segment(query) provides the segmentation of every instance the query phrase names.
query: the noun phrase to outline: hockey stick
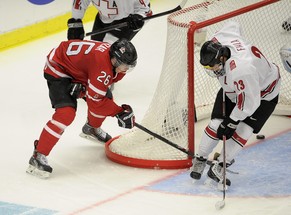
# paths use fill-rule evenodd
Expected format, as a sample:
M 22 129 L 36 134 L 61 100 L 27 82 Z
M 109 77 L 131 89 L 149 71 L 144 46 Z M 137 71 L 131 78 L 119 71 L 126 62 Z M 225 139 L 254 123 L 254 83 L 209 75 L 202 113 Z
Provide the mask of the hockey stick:
M 113 30 L 116 29 L 122 28 L 128 26 L 128 22 L 122 22 L 124 23 L 120 23 L 103 28 L 104 29 L 93 31 L 88 33 L 87 32 L 85 36 L 90 36 L 99 34 L 108 32 Z M 142 20 L 144 21 L 155 18 L 170 14 L 183 8 L 185 5 L 187 1 L 188 0 L 182 0 L 182 2 L 178 6 L 173 9 L 167 11 L 152 15 L 153 16 L 144 17 Z
M 189 156 L 193 158 L 197 157 L 193 154 L 193 153 L 186 149 L 169 140 L 146 128 L 138 123 L 135 122 L 135 126 L 146 133 L 147 133 L 167 144 L 183 152 Z M 232 174 L 239 174 L 239 172 L 237 172 L 230 170 L 226 169 L 226 171 Z M 207 165 L 211 165 L 212 163 L 212 161 L 211 160 L 207 160 Z
M 226 137 L 227 136 L 223 135 L 223 199 L 220 201 L 216 202 L 215 206 L 217 210 L 223 209 L 225 205 L 226 189 L 226 148 L 225 150 L 226 142 Z M 223 88 L 223 96 L 222 109 L 222 113 L 224 119 L 226 115 L 225 111 L 226 107 L 225 102 L 225 93 Z

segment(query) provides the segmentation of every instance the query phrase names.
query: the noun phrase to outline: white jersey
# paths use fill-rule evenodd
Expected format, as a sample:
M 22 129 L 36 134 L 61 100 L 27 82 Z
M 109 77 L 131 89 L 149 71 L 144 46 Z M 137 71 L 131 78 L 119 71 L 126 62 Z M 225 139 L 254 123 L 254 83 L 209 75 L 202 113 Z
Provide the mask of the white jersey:
M 223 45 L 228 47 L 231 52 L 231 57 L 226 62 L 224 67 L 226 74 L 218 78 L 221 85 L 225 92 L 227 97 L 237 104 L 231 113 L 230 118 L 236 121 L 239 120 L 244 120 L 246 117 L 251 116 L 260 105 L 261 100 L 265 100 L 269 101 L 275 98 L 279 93 L 281 81 L 278 67 L 267 59 L 259 49 L 251 44 L 242 37 L 239 24 L 235 22 L 229 22 L 219 31 L 214 34 L 212 40 L 220 42 Z
M 151 13 L 151 11 L 149 5 L 150 0 L 75 0 L 73 1 L 72 10 L 72 18 L 78 19 L 82 19 L 84 15 L 86 10 L 90 4 L 91 3 L 96 7 L 99 12 L 99 15 L 102 22 L 108 24 L 108 23 L 112 23 L 113 21 L 122 19 L 127 17 L 131 14 L 138 14 L 143 16 L 144 17 Z

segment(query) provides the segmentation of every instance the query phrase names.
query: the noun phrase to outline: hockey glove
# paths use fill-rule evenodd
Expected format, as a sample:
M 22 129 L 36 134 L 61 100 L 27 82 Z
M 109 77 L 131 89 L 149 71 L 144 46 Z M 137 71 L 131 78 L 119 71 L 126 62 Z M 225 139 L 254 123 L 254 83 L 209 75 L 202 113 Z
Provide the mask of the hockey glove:
M 124 128 L 128 128 L 130 129 L 134 127 L 135 121 L 135 116 L 131 107 L 128 105 L 123 104 L 121 107 L 124 109 L 121 113 L 117 114 L 116 116 L 118 120 L 118 124 L 119 126 Z
M 114 98 L 113 97 L 113 96 L 112 92 L 110 88 L 108 88 L 106 92 L 105 97 L 109 98 L 110 99 Z
M 74 98 L 76 99 L 85 97 L 86 87 L 84 86 L 80 83 L 71 83 L 70 88 L 70 95 Z
M 69 40 L 74 39 L 78 39 L 83 40 L 84 38 L 84 34 L 85 34 L 82 21 L 81 19 L 77 19 L 71 18 L 70 20 L 69 18 L 67 25 L 68 23 L 67 39 Z
M 220 138 L 218 139 L 223 140 L 223 136 L 225 136 L 227 140 L 228 139 L 232 137 L 236 129 L 238 124 L 239 124 L 239 121 L 235 121 L 229 118 L 227 118 L 223 120 L 223 121 L 219 126 L 217 132 L 217 138 Z
M 139 30 L 143 27 L 144 23 L 143 16 L 142 16 L 138 14 L 130 14 L 128 18 L 127 19 L 128 27 L 134 31 L 138 31 Z

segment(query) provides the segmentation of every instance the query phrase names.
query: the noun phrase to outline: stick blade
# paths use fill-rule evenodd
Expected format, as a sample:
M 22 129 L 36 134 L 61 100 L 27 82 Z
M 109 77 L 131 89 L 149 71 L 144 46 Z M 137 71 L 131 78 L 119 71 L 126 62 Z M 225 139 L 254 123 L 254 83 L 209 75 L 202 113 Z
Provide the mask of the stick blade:
M 215 207 L 217 210 L 222 210 L 220 209 L 224 208 L 225 204 L 225 201 L 223 200 L 221 201 L 216 202 Z

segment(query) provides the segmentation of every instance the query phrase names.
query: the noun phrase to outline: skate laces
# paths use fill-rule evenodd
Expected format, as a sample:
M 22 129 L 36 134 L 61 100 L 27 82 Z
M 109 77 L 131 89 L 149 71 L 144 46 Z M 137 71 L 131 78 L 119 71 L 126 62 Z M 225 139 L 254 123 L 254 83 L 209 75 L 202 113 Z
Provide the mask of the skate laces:
M 222 168 L 217 161 L 213 161 L 212 165 L 213 164 L 213 166 L 211 168 L 211 170 L 214 174 L 219 180 L 223 180 L 223 177 Z
M 100 128 L 94 128 L 95 133 L 105 139 L 107 134 L 106 132 L 99 127 Z
M 106 132 L 99 127 L 100 128 L 95 128 L 91 126 L 90 126 L 87 122 L 83 128 L 83 132 L 86 134 L 90 134 L 95 136 L 99 136 L 105 139 L 107 134 Z
M 193 163 L 194 163 L 193 167 L 193 171 L 196 172 L 202 172 L 204 169 L 206 165 L 206 159 L 205 159 L 201 157 L 197 158 L 199 157 L 195 158 Z
M 42 154 L 37 152 L 37 154 L 36 158 L 40 163 L 44 165 L 48 165 L 48 161 L 45 155 Z

